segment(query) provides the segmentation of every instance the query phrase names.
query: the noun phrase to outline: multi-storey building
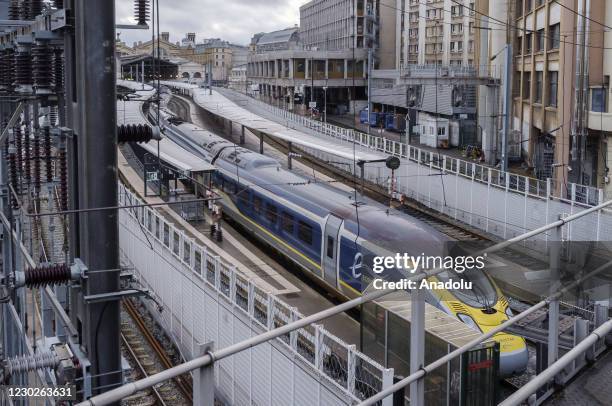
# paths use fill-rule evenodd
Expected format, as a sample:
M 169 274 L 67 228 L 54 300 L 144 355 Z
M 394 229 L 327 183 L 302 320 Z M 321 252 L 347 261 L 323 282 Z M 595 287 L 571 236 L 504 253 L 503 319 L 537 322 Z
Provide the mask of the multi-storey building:
M 398 67 L 410 64 L 429 65 L 445 65 L 470 66 L 474 65 L 475 55 L 474 41 L 475 29 L 475 14 L 476 0 L 461 0 L 457 2 L 449 0 L 398 0 L 398 7 L 401 11 L 398 14 L 397 34 L 400 39 L 397 52 L 397 63 Z
M 270 102 L 291 108 L 306 110 L 313 102 L 320 111 L 325 108 L 330 113 L 354 112 L 364 107 L 366 96 L 366 82 L 368 67 L 368 57 L 372 58 L 373 66 L 382 63 L 378 53 L 380 36 L 389 39 L 390 52 L 386 53 L 394 64 L 395 30 L 380 31 L 379 3 L 393 4 L 394 0 L 313 0 L 299 8 L 301 26 L 269 33 L 256 34 L 253 39 L 247 72 L 248 80 L 261 98 Z
M 496 55 L 510 42 L 513 46 L 513 57 L 510 68 L 513 72 L 512 95 L 512 129 L 519 134 L 524 158 L 540 179 L 553 178 L 557 189 L 563 190 L 568 182 L 603 187 L 609 183 L 610 152 L 609 139 L 612 123 L 608 100 L 609 94 L 609 79 L 612 72 L 612 56 L 606 48 L 612 45 L 612 39 L 604 26 L 612 25 L 612 5 L 603 1 L 567 0 L 516 0 L 508 2 L 489 2 L 488 15 L 503 23 L 495 25 L 495 21 L 489 21 L 496 30 L 491 30 L 489 36 L 489 55 Z M 565 190 L 568 195 L 573 191 Z
M 378 41 L 378 15 L 379 0 L 313 0 L 300 7 L 300 38 L 304 46 L 308 49 L 329 50 L 337 50 L 357 48 L 375 48 Z
M 299 40 L 298 27 L 269 33 L 258 34 L 253 37 L 251 48 L 253 52 L 249 57 L 247 73 L 249 83 L 260 98 L 268 102 L 292 109 L 296 108 L 305 110 L 309 102 L 317 102 L 318 107 L 338 108 L 342 111 L 347 111 L 351 100 L 358 96 L 363 99 L 365 92 L 366 63 L 367 51 L 363 49 L 349 50 L 322 50 L 304 49 Z M 352 64 L 355 57 L 356 63 Z

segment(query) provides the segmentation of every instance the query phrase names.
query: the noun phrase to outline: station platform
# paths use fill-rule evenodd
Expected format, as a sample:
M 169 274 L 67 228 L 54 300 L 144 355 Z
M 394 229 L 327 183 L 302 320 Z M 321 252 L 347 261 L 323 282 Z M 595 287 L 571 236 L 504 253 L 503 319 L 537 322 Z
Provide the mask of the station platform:
M 168 206 L 159 208 L 160 213 L 186 232 L 189 236 L 231 263 L 239 264 L 238 270 L 263 290 L 273 294 L 306 316 L 319 312 L 336 304 L 333 298 L 325 296 L 319 289 L 298 277 L 283 267 L 272 257 L 243 236 L 223 220 L 222 225 L 224 241 L 219 243 L 210 238 L 207 227 L 204 223 L 192 224 L 183 219 L 180 215 Z M 348 343 L 359 343 L 359 323 L 345 313 L 330 318 L 321 323 L 326 329 Z M 119 157 L 119 169 L 122 179 L 138 194 L 140 198 L 151 204 L 164 203 L 159 197 L 149 197 L 143 198 L 142 193 L 137 192 L 144 190 L 144 185 L 142 177 L 128 162 L 125 156 L 120 152 Z

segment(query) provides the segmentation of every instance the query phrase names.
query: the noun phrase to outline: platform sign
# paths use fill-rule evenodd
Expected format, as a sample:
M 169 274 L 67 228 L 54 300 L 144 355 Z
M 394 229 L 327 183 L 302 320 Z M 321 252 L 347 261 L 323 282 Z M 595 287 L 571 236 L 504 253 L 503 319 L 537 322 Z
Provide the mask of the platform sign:
M 309 108 L 312 109 L 316 109 L 317 107 L 317 102 L 309 102 Z

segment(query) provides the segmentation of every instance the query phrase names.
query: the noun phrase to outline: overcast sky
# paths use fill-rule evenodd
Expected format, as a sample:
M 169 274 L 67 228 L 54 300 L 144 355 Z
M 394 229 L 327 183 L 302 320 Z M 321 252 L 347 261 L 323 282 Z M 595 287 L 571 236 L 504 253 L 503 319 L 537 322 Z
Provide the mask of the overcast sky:
M 308 0 L 159 0 L 160 14 L 160 32 L 169 31 L 171 42 L 181 41 L 187 32 L 196 32 L 198 43 L 204 38 L 219 38 L 239 44 L 246 45 L 250 42 L 252 35 L 258 32 L 265 32 L 277 30 L 289 27 L 299 23 L 299 6 L 305 4 Z M 135 22 L 133 15 L 133 0 L 121 0 L 116 2 L 116 13 L 117 23 L 124 24 L 131 24 Z M 151 31 L 125 30 L 120 35 L 121 40 L 131 46 L 134 41 L 151 39 Z

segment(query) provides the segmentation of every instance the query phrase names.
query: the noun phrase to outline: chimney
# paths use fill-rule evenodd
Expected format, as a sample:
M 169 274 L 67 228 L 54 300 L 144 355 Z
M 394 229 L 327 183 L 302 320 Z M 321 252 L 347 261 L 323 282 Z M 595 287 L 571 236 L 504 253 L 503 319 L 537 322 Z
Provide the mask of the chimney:
M 169 42 L 169 32 L 162 32 L 161 35 L 161 39 L 164 41 Z

